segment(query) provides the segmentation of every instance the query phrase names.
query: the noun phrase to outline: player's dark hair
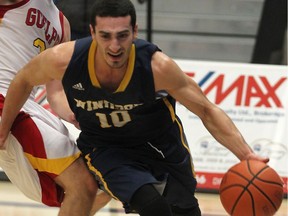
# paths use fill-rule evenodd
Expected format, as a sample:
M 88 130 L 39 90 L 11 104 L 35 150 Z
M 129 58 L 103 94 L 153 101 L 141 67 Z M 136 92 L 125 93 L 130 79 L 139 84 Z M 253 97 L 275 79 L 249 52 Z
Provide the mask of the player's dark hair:
M 97 16 L 102 17 L 122 17 L 129 16 L 130 14 L 131 20 L 131 25 L 134 30 L 136 23 L 136 13 L 135 8 L 133 4 L 130 0 L 96 0 L 91 11 L 90 24 L 91 24 L 93 28 L 95 28 L 96 22 L 96 18 Z

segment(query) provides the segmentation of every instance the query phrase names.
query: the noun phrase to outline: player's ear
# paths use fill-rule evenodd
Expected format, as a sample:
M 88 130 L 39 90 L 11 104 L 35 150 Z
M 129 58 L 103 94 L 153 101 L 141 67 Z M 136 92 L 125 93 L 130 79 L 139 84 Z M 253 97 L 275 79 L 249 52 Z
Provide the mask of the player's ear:
M 133 33 L 134 35 L 133 34 L 134 39 L 136 39 L 138 35 L 138 25 L 136 22 L 134 29 L 133 28 Z
M 90 31 L 90 33 L 93 39 L 95 38 L 95 30 L 91 24 L 89 25 Z

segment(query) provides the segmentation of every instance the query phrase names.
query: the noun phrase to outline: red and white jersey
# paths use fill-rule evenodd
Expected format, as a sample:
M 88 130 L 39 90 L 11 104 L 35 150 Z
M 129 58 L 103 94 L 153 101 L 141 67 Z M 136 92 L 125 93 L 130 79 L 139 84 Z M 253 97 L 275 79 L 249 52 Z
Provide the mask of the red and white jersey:
M 32 58 L 44 50 L 58 44 L 62 41 L 64 33 L 63 30 L 63 15 L 56 7 L 52 0 L 24 0 L 18 3 L 10 5 L 0 5 L 0 93 L 6 95 L 7 90 L 11 81 L 19 70 Z M 31 93 L 30 98 L 34 100 L 36 89 Z

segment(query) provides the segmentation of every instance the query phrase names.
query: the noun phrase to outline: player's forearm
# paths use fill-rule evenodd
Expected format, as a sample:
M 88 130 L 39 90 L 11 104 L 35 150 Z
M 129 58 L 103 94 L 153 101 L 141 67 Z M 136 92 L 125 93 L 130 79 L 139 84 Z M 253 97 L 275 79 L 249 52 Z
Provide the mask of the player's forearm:
M 62 119 L 66 121 L 71 123 L 70 120 L 70 116 L 73 115 L 74 115 L 70 108 L 66 99 L 65 95 L 59 96 L 61 95 L 55 95 L 48 97 L 48 101 L 52 110 Z
M 72 124 L 77 128 L 80 129 L 79 123 L 77 121 L 74 114 L 70 108 L 68 104 L 68 102 L 64 93 L 64 91 L 57 91 L 52 94 L 48 94 L 47 97 L 49 103 L 52 110 L 62 119 Z
M 58 116 L 59 117 L 67 122 L 71 123 L 72 124 L 77 128 L 80 129 L 79 123 L 77 121 L 74 114 L 71 110 L 65 97 L 65 95 L 61 97 L 53 97 L 48 100 L 49 103 L 51 108 Z
M 211 133 L 216 140 L 232 152 L 238 159 L 242 160 L 246 159 L 248 155 L 253 153 L 252 149 L 249 146 L 244 139 L 242 135 L 230 118 L 228 117 L 226 113 L 220 109 L 216 107 L 213 107 L 213 108 L 209 110 L 205 116 L 205 119 L 202 119 L 203 122 L 208 131 Z
M 70 116 L 73 115 L 74 115 L 69 106 L 62 84 L 60 80 L 52 80 L 46 84 L 47 95 L 47 99 L 52 110 L 62 119 L 66 121 L 70 122 Z

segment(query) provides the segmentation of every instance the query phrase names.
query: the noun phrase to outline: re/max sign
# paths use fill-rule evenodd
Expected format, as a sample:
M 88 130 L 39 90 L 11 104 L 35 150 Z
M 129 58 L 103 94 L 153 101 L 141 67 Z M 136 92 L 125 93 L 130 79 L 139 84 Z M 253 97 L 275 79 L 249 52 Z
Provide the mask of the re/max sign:
M 220 74 L 212 71 L 205 74 L 205 76 L 198 81 L 198 84 L 202 89 L 205 95 L 209 95 L 213 91 L 215 95 L 215 104 L 220 104 L 232 94 L 236 95 L 232 100 L 235 100 L 234 103 L 237 106 L 258 107 L 274 107 L 283 108 L 283 104 L 278 95 L 282 86 L 282 89 L 287 83 L 287 77 L 279 77 L 276 81 L 274 80 L 272 84 L 267 77 L 263 76 L 242 75 L 236 76 L 231 79 L 231 76 L 228 80 L 225 74 Z M 186 72 L 190 77 L 195 77 L 195 72 Z M 287 86 L 286 86 L 285 90 L 288 90 Z

